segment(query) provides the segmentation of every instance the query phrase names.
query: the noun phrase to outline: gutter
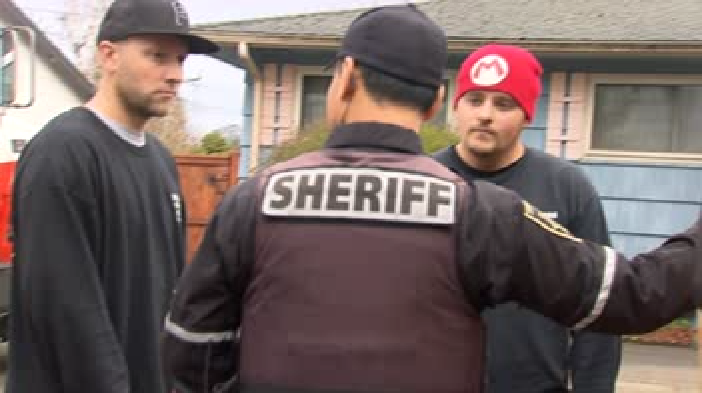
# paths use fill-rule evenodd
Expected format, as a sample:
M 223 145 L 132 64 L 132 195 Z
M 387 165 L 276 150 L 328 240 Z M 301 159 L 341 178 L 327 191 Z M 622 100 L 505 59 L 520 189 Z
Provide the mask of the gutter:
M 489 43 L 497 43 L 518 45 L 538 54 L 602 54 L 625 55 L 659 55 L 663 56 L 676 55 L 684 56 L 697 55 L 702 56 L 702 40 L 656 41 L 579 40 L 533 39 L 472 37 L 466 38 L 448 37 L 448 51 L 456 53 L 463 53 Z M 288 49 L 297 48 L 320 49 L 337 49 L 340 45 L 341 37 L 336 35 L 280 34 L 231 32 L 222 30 L 208 29 L 197 29 L 196 33 L 221 44 L 236 44 L 243 41 L 258 48 L 273 48 Z
M 251 129 L 249 131 L 251 134 L 251 149 L 248 163 L 244 162 L 240 164 L 248 165 L 248 172 L 253 171 L 258 165 L 260 150 L 261 109 L 262 105 L 263 89 L 262 76 L 257 65 L 250 54 L 248 41 L 238 41 L 238 55 L 242 62 L 254 81 L 253 108 L 252 114 L 253 116 Z

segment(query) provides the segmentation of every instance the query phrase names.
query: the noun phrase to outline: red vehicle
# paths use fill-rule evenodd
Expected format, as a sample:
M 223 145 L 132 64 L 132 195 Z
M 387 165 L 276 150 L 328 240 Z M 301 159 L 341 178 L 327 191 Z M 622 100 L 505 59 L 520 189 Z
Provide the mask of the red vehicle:
M 7 162 L 0 162 L 0 292 L 0 332 L 0 339 L 6 340 L 7 336 L 6 331 L 9 303 L 10 273 L 13 249 L 12 250 L 10 223 L 11 200 L 12 194 L 12 179 L 14 174 L 15 164 L 14 160 Z
M 2 107 L 17 108 L 24 108 L 32 105 L 34 96 L 34 65 L 35 41 L 34 32 L 28 27 L 6 27 L 0 29 L 0 44 L 2 64 L 0 64 L 0 117 L 0 123 L 3 122 L 4 112 Z M 7 341 L 7 320 L 9 316 L 10 274 L 12 266 L 13 250 L 11 236 L 11 222 L 12 188 L 16 163 L 21 146 L 12 146 L 9 135 L 0 134 L 0 144 L 5 147 L 0 149 L 0 341 Z M 21 94 L 25 95 L 23 102 L 18 102 L 17 99 Z M 22 40 L 29 45 L 21 44 Z
M 7 162 L 0 162 L 0 231 L 3 235 L 0 239 L 0 270 L 5 269 L 10 263 L 12 255 L 12 245 L 10 239 L 10 212 L 12 192 L 12 179 L 14 174 L 15 164 L 14 160 Z

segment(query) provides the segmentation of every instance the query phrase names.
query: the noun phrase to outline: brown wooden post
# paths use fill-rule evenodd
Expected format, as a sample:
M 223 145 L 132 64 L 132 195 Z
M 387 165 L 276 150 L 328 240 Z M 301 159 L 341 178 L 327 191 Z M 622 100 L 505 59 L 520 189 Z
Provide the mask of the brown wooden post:
M 228 155 L 214 156 L 205 156 L 181 155 L 175 157 L 183 191 L 188 216 L 187 229 L 187 243 L 188 261 L 190 261 L 201 240 L 206 226 L 217 205 L 228 189 L 238 181 L 238 153 L 232 153 Z

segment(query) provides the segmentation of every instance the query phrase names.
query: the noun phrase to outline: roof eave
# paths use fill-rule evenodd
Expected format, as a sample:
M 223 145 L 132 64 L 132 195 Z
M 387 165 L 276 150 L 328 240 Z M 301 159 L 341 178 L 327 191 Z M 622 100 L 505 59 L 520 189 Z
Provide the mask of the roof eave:
M 593 54 L 626 55 L 702 55 L 702 42 L 698 41 L 646 41 L 600 40 L 574 40 L 540 39 L 469 38 L 461 38 L 459 39 L 449 39 L 448 48 L 450 52 L 465 52 L 489 43 L 496 43 L 517 45 L 538 54 Z
M 698 41 L 626 41 L 531 39 L 479 38 L 449 38 L 448 43 L 449 52 L 466 52 L 488 43 L 498 43 L 518 45 L 539 54 L 603 54 L 692 55 L 702 55 L 702 42 Z M 199 29 L 197 33 L 224 46 L 238 45 L 239 42 L 245 42 L 253 48 L 279 48 L 290 49 L 297 48 L 336 49 L 340 45 L 341 37 L 333 35 L 277 34 L 241 33 L 208 29 Z
M 234 46 L 241 42 L 245 42 L 258 48 L 294 48 L 298 47 L 311 48 L 328 48 L 332 49 L 339 46 L 341 39 L 339 36 L 327 35 L 264 34 L 256 33 L 242 33 L 218 30 L 202 29 L 198 29 L 193 32 L 224 46 Z

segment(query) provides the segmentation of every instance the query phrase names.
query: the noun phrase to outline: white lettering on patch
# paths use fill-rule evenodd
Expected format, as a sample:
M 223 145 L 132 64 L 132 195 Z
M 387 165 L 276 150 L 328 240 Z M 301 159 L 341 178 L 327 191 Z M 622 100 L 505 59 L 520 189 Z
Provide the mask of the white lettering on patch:
M 263 213 L 270 216 L 357 219 L 430 224 L 455 224 L 456 199 L 456 187 L 452 182 L 426 175 L 369 168 L 313 168 L 311 169 L 300 169 L 274 174 L 267 184 L 263 200 Z

